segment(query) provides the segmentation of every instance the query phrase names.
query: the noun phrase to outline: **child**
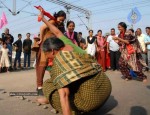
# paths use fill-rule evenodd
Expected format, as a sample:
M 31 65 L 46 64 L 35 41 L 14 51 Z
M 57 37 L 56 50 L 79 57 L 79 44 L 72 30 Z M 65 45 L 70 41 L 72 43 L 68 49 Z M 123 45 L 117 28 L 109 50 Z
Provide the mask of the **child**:
M 1 54 L 0 66 L 1 64 L 0 68 L 6 67 L 7 71 L 8 73 L 9 71 L 8 70 L 10 66 L 9 57 L 11 55 L 7 54 L 9 53 L 8 47 L 7 49 L 7 45 L 4 41 L 3 46 L 1 49 L 2 55 Z

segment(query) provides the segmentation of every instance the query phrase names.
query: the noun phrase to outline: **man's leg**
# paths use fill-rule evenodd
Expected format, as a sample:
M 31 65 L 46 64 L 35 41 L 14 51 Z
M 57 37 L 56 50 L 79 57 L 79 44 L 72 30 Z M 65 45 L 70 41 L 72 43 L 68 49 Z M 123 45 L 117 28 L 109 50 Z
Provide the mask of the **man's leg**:
M 62 111 L 63 115 L 72 115 L 71 112 L 71 110 L 69 98 L 69 88 L 65 87 L 67 88 L 64 88 L 58 89 L 58 92 L 60 97 L 60 101 L 62 109 Z
M 19 53 L 18 56 L 18 63 L 20 69 L 21 67 L 21 52 L 17 52 Z
M 148 61 L 148 67 L 150 70 L 150 50 L 148 50 L 148 55 L 147 53 Z
M 14 69 L 16 69 L 16 63 L 18 59 L 18 52 L 16 52 L 14 63 Z
M 30 67 L 30 63 L 31 53 L 29 53 L 28 56 L 28 67 Z
M 27 55 L 28 54 L 24 53 L 24 68 L 26 68 L 26 61 Z
M 114 60 L 115 56 L 114 54 L 116 54 L 114 52 L 110 50 L 110 58 L 111 66 L 112 71 L 113 70 L 117 69 L 115 67 L 115 61 L 114 63 L 115 59 Z

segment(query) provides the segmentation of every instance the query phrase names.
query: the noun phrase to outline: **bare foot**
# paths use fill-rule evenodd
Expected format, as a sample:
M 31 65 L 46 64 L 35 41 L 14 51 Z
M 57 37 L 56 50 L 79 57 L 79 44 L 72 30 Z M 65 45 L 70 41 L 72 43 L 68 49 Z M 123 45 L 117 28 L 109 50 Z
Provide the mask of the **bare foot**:
M 39 99 L 38 97 L 36 101 L 41 104 L 48 104 L 49 102 L 46 97 L 39 97 Z
M 145 79 L 144 78 L 143 83 L 147 83 L 147 79 Z
M 124 80 L 129 81 L 129 79 L 127 78 Z

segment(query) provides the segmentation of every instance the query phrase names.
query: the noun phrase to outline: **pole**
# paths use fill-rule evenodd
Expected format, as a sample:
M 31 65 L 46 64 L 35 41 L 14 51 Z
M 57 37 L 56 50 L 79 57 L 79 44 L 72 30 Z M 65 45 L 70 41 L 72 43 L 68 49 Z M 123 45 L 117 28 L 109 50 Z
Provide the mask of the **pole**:
M 16 0 L 13 0 L 13 13 L 11 14 L 16 15 Z

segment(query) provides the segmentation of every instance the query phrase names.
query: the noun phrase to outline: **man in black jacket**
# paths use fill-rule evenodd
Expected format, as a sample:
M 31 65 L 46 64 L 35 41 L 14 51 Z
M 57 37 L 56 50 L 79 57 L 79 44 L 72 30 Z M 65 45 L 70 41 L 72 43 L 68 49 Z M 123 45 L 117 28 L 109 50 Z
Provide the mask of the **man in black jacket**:
M 31 50 L 32 40 L 30 38 L 30 33 L 28 33 L 26 34 L 27 38 L 23 41 L 23 45 L 24 57 L 24 68 L 26 68 L 26 61 L 28 57 L 28 68 L 30 68 L 30 62 L 31 54 Z
M 9 33 L 9 29 L 7 27 L 4 31 L 4 33 L 2 33 L 2 40 L 3 42 L 7 42 L 7 40 L 9 40 L 9 44 L 11 48 L 13 41 L 14 43 L 14 37 Z M 12 55 L 11 56 L 10 58 L 9 56 L 10 65 L 11 65 L 9 69 L 11 70 L 12 68 Z M 10 53 L 11 55 L 12 53 L 11 51 Z M 12 49 L 10 50 L 12 51 Z
M 10 40 L 10 42 L 11 46 L 14 41 L 14 37 L 10 34 L 9 33 L 9 29 L 7 27 L 4 32 L 3 34 L 2 32 L 2 38 L 3 42 L 6 42 L 7 38 L 11 39 Z
M 18 60 L 18 67 L 21 68 L 21 60 L 22 46 L 22 40 L 21 42 L 22 35 L 20 34 L 18 34 L 18 40 L 14 43 L 12 44 L 15 46 L 16 54 L 14 62 L 14 69 L 16 69 L 16 63 Z

